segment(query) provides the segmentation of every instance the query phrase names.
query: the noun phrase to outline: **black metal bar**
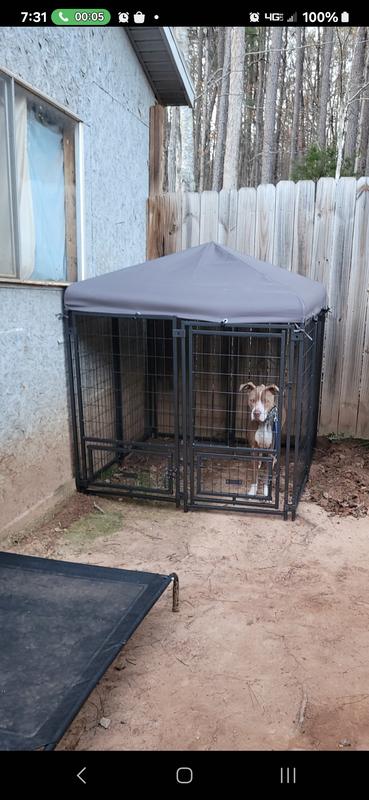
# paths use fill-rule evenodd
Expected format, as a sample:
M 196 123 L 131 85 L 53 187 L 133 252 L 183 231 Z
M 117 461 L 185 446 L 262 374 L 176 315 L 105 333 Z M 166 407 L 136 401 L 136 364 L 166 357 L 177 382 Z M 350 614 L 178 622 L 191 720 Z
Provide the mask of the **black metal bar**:
M 288 344 L 289 348 L 289 355 L 288 360 L 289 364 L 288 369 L 287 396 L 286 425 L 285 467 L 285 481 L 284 504 L 284 518 L 287 519 L 289 503 L 289 465 L 290 457 L 291 435 L 292 396 L 293 377 L 294 367 L 294 360 L 295 340 L 293 337 L 291 332 L 289 332 L 289 340 Z
M 188 474 L 187 468 L 188 462 L 188 452 L 187 429 L 187 416 L 188 412 L 187 391 L 187 348 L 186 346 L 187 342 L 185 337 L 181 337 L 181 341 L 182 380 L 182 424 L 183 446 L 183 483 L 182 494 L 184 511 L 188 512 L 188 484 L 187 486 Z M 188 335 L 191 336 L 191 329 L 190 327 Z
M 296 498 L 298 490 L 299 467 L 300 447 L 300 438 L 302 418 L 302 394 L 303 372 L 303 365 L 304 349 L 306 345 L 301 333 L 297 344 L 298 350 L 298 361 L 297 384 L 296 407 L 295 432 L 294 463 L 293 477 L 292 502 L 292 510 L 296 510 Z
M 321 382 L 322 361 L 323 355 L 324 331 L 325 328 L 326 312 L 320 312 L 318 319 L 318 343 L 316 357 L 316 367 L 317 383 L 315 399 L 315 406 L 313 420 L 313 428 L 314 432 L 313 441 L 313 449 L 315 449 L 318 429 L 318 422 L 320 406 Z
M 280 358 L 280 371 L 279 384 L 278 407 L 278 435 L 276 438 L 275 446 L 276 454 L 275 472 L 276 476 L 275 489 L 275 503 L 277 509 L 279 506 L 280 479 L 281 465 L 281 443 L 282 435 L 283 413 L 284 399 L 285 379 L 286 363 L 285 365 L 286 353 L 286 334 L 284 330 L 281 341 Z
M 72 318 L 72 314 L 70 311 L 64 321 L 67 358 L 67 369 L 69 388 L 70 405 L 72 426 L 73 444 L 73 462 L 76 485 L 77 489 L 80 488 L 81 479 L 80 470 L 80 456 L 78 436 L 77 422 L 74 373 L 73 372 L 72 341 L 73 337 Z
M 178 379 L 179 375 L 178 364 L 178 324 L 177 320 L 173 320 L 172 327 L 172 333 L 173 337 L 172 341 L 173 355 L 173 398 L 174 420 L 174 458 L 175 480 L 175 499 L 177 509 L 180 505 L 180 495 L 181 491 L 180 480 L 180 454 L 179 431 L 179 402 Z
M 228 359 L 227 404 L 227 415 L 226 428 L 228 435 L 228 444 L 232 447 L 235 443 L 235 430 L 236 418 L 237 396 L 238 387 L 236 384 L 236 375 L 237 371 L 236 367 L 237 363 L 239 347 L 239 337 L 236 333 L 232 338 L 228 339 Z
M 315 409 L 317 405 L 317 396 L 319 396 L 319 388 L 320 380 L 317 375 L 316 364 L 318 341 L 319 325 L 318 320 L 314 320 L 314 337 L 310 381 L 310 391 L 309 422 L 309 436 L 308 459 L 308 467 L 310 467 L 314 445 L 314 439 L 316 435 L 316 425 L 314 429 L 314 423 Z
M 239 504 L 230 506 L 225 504 L 221 506 L 216 506 L 213 500 L 214 504 L 208 503 L 200 504 L 200 501 L 189 506 L 188 510 L 193 511 L 218 511 L 236 513 L 255 514 L 263 514 L 269 516 L 285 516 L 284 511 L 262 505 L 258 506 L 244 505 Z
M 86 452 L 85 443 L 85 436 L 84 417 L 82 391 L 80 364 L 80 358 L 78 334 L 75 315 L 73 313 L 72 318 L 72 325 L 74 349 L 77 398 L 79 423 L 81 450 L 80 486 L 84 486 L 87 480 Z
M 191 326 L 198 329 L 197 332 L 205 333 L 208 332 L 212 332 L 212 329 L 221 329 L 220 332 L 228 332 L 230 327 L 237 330 L 237 332 L 247 331 L 247 335 L 252 335 L 255 331 L 268 329 L 268 331 L 273 330 L 273 336 L 275 331 L 278 332 L 278 331 L 291 329 L 293 331 L 296 323 L 252 323 L 241 323 L 237 324 L 233 323 L 230 325 L 224 325 L 220 322 L 205 322 L 202 320 L 188 320 L 182 320 L 185 327 Z M 265 335 L 269 336 L 270 332 Z
M 164 494 L 160 495 L 156 494 L 154 489 L 146 489 L 141 491 L 138 489 L 130 490 L 126 490 L 119 487 L 102 484 L 91 484 L 84 488 L 83 492 L 94 495 L 111 495 L 125 498 L 154 501 L 163 502 L 163 501 L 173 503 L 175 498 Z
M 189 328 L 188 345 L 188 435 L 189 457 L 190 481 L 190 501 L 192 504 L 194 493 L 194 419 L 196 412 L 196 405 L 194 401 L 194 396 L 193 373 L 194 368 L 193 357 L 193 336 L 198 334 L 193 333 L 192 327 Z
M 156 373 L 155 342 L 156 331 L 155 324 L 155 319 L 149 319 L 147 326 L 147 401 L 144 406 L 148 409 L 148 428 L 151 436 L 157 436 L 157 388 Z
M 195 329 L 195 326 L 189 326 L 194 328 L 194 332 L 197 335 L 212 336 L 231 337 L 235 335 L 233 330 L 229 331 L 223 329 L 219 330 Z M 245 331 L 243 330 L 241 331 L 237 331 L 237 336 L 241 338 L 248 338 L 250 337 L 262 339 L 265 338 L 270 338 L 270 332 Z M 282 338 L 282 333 L 273 332 L 273 338 Z
M 118 318 L 111 318 L 111 325 L 112 357 L 113 381 L 115 404 L 115 418 L 116 440 L 119 441 L 124 441 L 123 422 L 122 378 L 120 343 L 120 327 Z

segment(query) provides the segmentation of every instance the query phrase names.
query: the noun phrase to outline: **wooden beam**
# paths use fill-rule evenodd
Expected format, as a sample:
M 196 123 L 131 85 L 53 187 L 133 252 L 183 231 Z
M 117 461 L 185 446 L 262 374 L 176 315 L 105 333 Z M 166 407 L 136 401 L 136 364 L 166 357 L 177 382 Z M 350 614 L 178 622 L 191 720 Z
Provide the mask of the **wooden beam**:
M 158 104 L 150 107 L 150 126 L 149 149 L 149 196 L 162 194 L 163 190 L 164 162 L 164 107 Z

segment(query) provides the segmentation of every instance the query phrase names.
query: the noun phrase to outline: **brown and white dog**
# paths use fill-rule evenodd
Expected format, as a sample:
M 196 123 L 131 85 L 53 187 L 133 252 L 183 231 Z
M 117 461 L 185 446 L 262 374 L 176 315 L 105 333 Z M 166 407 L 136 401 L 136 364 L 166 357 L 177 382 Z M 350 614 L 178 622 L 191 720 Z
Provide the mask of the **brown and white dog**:
M 245 391 L 248 396 L 248 415 L 246 435 L 249 447 L 270 449 L 274 446 L 275 428 L 275 422 L 278 417 L 277 407 L 279 387 L 274 384 L 267 385 L 261 384 L 257 386 L 252 382 L 240 385 L 239 390 L 241 392 Z M 258 488 L 258 473 L 262 462 L 255 460 L 252 462 L 253 476 L 249 494 L 256 495 Z M 264 497 L 268 496 L 269 489 L 268 484 L 268 479 L 264 477 Z

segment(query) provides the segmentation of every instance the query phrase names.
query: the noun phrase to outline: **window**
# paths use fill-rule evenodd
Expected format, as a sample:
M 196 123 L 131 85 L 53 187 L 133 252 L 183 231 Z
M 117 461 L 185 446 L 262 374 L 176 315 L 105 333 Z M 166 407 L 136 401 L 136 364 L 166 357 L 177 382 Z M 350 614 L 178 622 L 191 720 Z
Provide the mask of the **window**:
M 0 73 L 0 276 L 35 281 L 71 281 L 77 278 L 75 159 L 75 142 L 76 120 L 16 83 L 11 77 Z

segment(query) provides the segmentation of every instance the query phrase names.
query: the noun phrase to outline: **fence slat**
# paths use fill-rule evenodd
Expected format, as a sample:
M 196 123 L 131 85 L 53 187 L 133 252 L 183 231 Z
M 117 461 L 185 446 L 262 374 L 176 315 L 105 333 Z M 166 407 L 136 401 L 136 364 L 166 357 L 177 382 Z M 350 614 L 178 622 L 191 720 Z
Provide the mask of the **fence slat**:
M 315 280 L 320 281 L 327 287 L 332 253 L 333 231 L 335 204 L 336 184 L 334 178 L 321 178 L 318 182 L 317 187 L 315 208 L 314 227 L 313 246 L 311 268 L 309 277 Z
M 366 321 L 365 326 L 365 334 L 363 352 L 363 359 L 361 376 L 359 406 L 356 432 L 356 436 L 365 439 L 369 439 L 369 285 L 366 291 L 367 295 Z
M 275 210 L 275 198 L 276 190 L 274 185 L 268 184 L 264 184 L 257 187 L 256 231 L 255 234 L 255 255 L 258 259 L 271 262 L 273 257 L 274 228 Z
M 293 181 L 281 181 L 277 184 L 276 191 L 275 218 L 274 240 L 273 255 L 273 263 L 291 271 L 293 246 L 293 235 L 296 186 Z
M 199 245 L 200 241 L 200 194 L 193 192 L 187 192 L 183 194 L 182 205 L 182 250 Z
M 344 371 L 342 379 L 339 420 L 339 430 L 344 433 L 355 435 L 358 429 L 362 430 L 365 426 L 363 416 L 368 405 L 368 398 L 363 396 L 360 410 L 359 402 L 360 382 L 363 363 L 363 354 L 368 293 L 369 273 L 369 184 L 368 178 L 360 178 L 357 183 L 357 194 L 352 251 L 352 266 L 347 304 L 347 326 L 345 338 L 344 361 Z M 360 411 L 360 424 L 357 412 Z
M 299 181 L 296 186 L 295 209 L 293 233 L 292 271 L 307 276 L 311 273 L 312 250 L 313 244 L 315 203 L 315 185 L 313 181 Z
M 161 223 L 160 235 L 158 237 L 158 250 L 164 250 L 158 255 L 165 255 L 180 251 L 181 247 L 182 234 L 181 229 L 182 213 L 181 209 L 182 205 L 182 197 L 180 193 L 168 193 L 168 195 L 163 195 L 158 198 L 160 211 L 159 216 Z
M 320 432 L 327 434 L 338 431 L 338 422 L 346 327 L 346 315 L 351 263 L 356 195 L 356 178 L 341 178 L 337 185 L 333 235 L 331 266 L 327 288 L 328 292 L 330 312 L 327 318 L 327 329 L 325 345 L 324 372 L 320 425 Z
M 201 193 L 200 235 L 200 244 L 213 241 L 217 241 L 218 237 L 218 229 L 219 197 L 217 192 L 213 191 L 205 191 Z
M 236 245 L 237 219 L 237 212 L 238 194 L 237 190 L 221 190 L 219 194 L 219 210 L 218 233 L 217 241 L 222 244 L 235 249 Z
M 241 188 L 238 193 L 237 225 L 236 238 L 236 249 L 240 252 L 247 255 L 255 256 L 255 240 L 256 218 L 256 188 Z

